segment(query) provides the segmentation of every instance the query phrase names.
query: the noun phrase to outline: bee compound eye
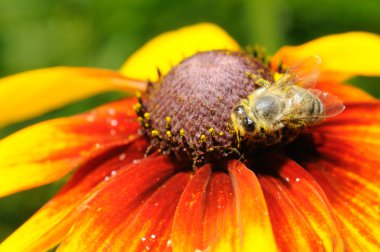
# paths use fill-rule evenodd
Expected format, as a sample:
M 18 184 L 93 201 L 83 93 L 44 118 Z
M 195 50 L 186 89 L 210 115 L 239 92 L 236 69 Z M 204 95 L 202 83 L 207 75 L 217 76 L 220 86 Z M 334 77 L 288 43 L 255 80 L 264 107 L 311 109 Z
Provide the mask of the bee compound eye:
M 255 126 L 255 124 L 250 118 L 246 117 L 243 121 L 243 125 L 246 130 L 250 132 L 254 131 L 255 129 L 256 124 Z
M 245 110 L 243 106 L 237 106 L 236 108 L 235 106 L 234 112 L 238 115 L 245 115 L 246 114 Z

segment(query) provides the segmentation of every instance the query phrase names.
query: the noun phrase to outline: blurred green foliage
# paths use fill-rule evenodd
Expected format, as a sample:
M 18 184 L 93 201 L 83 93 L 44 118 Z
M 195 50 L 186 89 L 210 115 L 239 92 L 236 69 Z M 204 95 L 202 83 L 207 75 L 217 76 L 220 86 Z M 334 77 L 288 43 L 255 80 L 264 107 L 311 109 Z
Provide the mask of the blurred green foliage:
M 215 22 L 224 28 L 243 45 L 257 43 L 265 45 L 271 53 L 284 44 L 301 43 L 326 34 L 357 30 L 363 30 L 380 33 L 379 4 L 378 0 L 324 0 L 314 1 L 292 0 L 199 0 L 187 1 L 165 0 L 46 0 L 0 0 L 0 75 L 6 75 L 30 69 L 59 65 L 79 65 L 112 68 L 117 69 L 125 59 L 129 55 L 150 38 L 165 31 L 186 25 L 204 21 Z
M 205 21 L 217 23 L 224 28 L 242 45 L 260 44 L 267 47 L 269 53 L 273 53 L 283 44 L 299 44 L 327 34 L 358 30 L 380 33 L 380 10 L 378 0 L 323 0 L 315 1 L 293 0 L 198 0 L 188 1 L 166 0 L 5 0 L 0 0 L 0 77 L 26 70 L 60 65 L 79 66 L 90 66 L 117 69 L 129 55 L 150 38 L 165 31 L 187 25 Z M 63 182 L 58 182 L 51 185 L 10 196 L 0 200 L 0 240 L 24 221 L 55 193 Z M 117 93 L 96 96 L 49 113 L 44 116 L 13 125 L 0 130 L 0 138 L 27 125 L 50 118 L 74 114 L 122 96 Z M 380 97 L 379 79 L 359 78 L 353 82 Z

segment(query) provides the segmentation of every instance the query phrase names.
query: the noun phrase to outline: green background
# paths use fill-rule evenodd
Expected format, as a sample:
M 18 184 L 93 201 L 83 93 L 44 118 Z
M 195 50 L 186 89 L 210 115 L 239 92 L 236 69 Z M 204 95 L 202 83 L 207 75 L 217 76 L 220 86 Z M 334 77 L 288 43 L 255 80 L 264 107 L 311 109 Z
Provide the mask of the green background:
M 316 1 L 294 0 L 198 0 L 190 1 L 168 0 L 8 0 L 0 0 L 0 77 L 31 69 L 62 65 L 73 66 L 89 66 L 114 69 L 118 69 L 126 58 L 149 39 L 165 31 L 194 23 L 208 21 L 220 25 L 242 45 L 260 44 L 266 47 L 269 53 L 273 53 L 281 46 L 287 44 L 299 44 L 324 35 L 359 30 L 380 33 L 380 5 L 378 0 L 322 0 Z M 64 183 L 60 181 L 44 187 L 13 195 L 0 200 L 0 241 L 20 225 L 48 199 Z M 120 93 L 110 93 L 100 95 L 78 102 L 36 118 L 0 129 L 0 138 L 27 125 L 49 118 L 71 115 L 83 111 L 107 101 L 121 97 Z M 367 90 L 376 96 L 380 97 L 379 78 L 356 78 L 351 82 Z

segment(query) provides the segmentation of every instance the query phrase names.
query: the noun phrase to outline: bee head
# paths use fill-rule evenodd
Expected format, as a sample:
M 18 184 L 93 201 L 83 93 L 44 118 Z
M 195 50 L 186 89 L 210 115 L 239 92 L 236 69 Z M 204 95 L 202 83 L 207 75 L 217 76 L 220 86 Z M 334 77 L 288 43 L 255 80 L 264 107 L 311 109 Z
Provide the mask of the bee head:
M 256 126 L 256 125 L 253 120 L 249 118 L 243 106 L 239 105 L 233 110 L 234 119 L 234 123 L 238 125 L 235 125 L 239 127 L 239 126 L 243 128 L 244 132 L 248 132 L 252 133 L 255 130 Z

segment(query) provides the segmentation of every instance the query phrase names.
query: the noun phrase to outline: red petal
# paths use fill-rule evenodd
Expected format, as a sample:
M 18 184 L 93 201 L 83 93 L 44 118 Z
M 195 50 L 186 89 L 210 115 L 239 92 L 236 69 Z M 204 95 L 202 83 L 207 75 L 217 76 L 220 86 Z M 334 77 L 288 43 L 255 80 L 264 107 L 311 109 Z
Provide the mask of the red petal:
M 120 248 L 122 252 L 126 250 L 133 251 L 142 251 L 146 250 L 153 251 L 171 251 L 172 243 L 170 237 L 174 214 L 181 195 L 191 176 L 191 172 L 182 172 L 174 175 L 170 179 L 157 189 L 155 193 L 146 201 L 141 208 L 135 215 L 132 222 L 126 224 L 118 235 L 111 238 L 110 243 L 113 247 Z
M 155 241 L 149 239 L 150 244 L 159 246 L 166 245 L 168 237 L 166 229 L 170 229 L 170 219 L 166 219 L 165 210 L 158 213 L 150 213 L 147 208 L 153 204 L 155 200 L 159 200 L 158 202 L 164 210 L 178 198 L 180 193 L 180 188 L 184 186 L 186 178 L 182 173 L 178 173 L 179 169 L 177 164 L 170 162 L 168 157 L 160 156 L 158 157 L 151 157 L 144 159 L 130 167 L 120 171 L 113 179 L 103 182 L 89 200 L 77 209 L 82 212 L 78 217 L 77 221 L 69 236 L 60 246 L 60 250 L 67 251 L 92 251 L 105 250 L 111 247 L 113 251 L 124 251 L 131 246 L 140 246 L 140 240 L 132 239 L 122 239 L 118 240 L 117 245 L 115 242 L 121 234 L 128 236 L 133 232 L 141 234 L 141 238 L 153 235 L 157 235 Z M 152 219 L 144 219 L 149 227 L 147 230 L 132 230 L 128 229 L 129 225 L 143 221 L 136 218 L 136 216 L 144 213 L 146 218 L 150 214 Z M 161 225 L 156 224 L 162 219 Z M 168 198 L 162 197 L 165 193 Z M 164 190 L 167 185 L 168 190 Z M 130 227 L 137 227 L 133 225 Z
M 206 250 L 215 251 L 252 251 L 253 248 L 259 251 L 275 251 L 275 244 L 266 206 L 261 190 L 255 175 L 243 165 L 236 161 L 230 163 L 228 168 L 229 174 L 221 171 L 212 172 L 212 168 L 208 165 L 201 168 L 191 180 L 184 192 L 178 205 L 174 221 L 172 235 L 173 251 L 202 251 Z
M 255 167 L 265 172 L 259 178 L 268 206 L 273 228 L 278 245 L 281 251 L 339 251 L 344 250 L 344 241 L 342 240 L 340 230 L 336 225 L 335 218 L 330 210 L 331 208 L 323 191 L 311 176 L 301 167 L 294 162 L 279 155 L 275 155 L 266 159 L 264 164 L 256 164 Z M 264 175 L 266 171 L 268 175 Z
M 353 251 L 380 251 L 379 239 L 380 235 L 380 189 L 379 185 L 380 171 L 380 147 L 379 143 L 380 129 L 380 103 L 350 104 L 344 114 L 317 128 L 311 139 L 300 139 L 289 153 L 308 170 L 324 190 L 343 228 L 343 232 L 347 240 L 348 248 Z
M 132 107 L 137 102 L 133 99 L 121 101 L 103 106 L 90 112 L 77 116 L 44 122 L 27 128 L 8 137 L 0 141 L 0 172 L 2 175 L 0 178 L 0 196 L 35 187 L 52 182 L 60 178 L 79 165 L 97 155 L 106 151 L 111 148 L 125 144 L 136 138 L 139 125 Z
M 83 201 L 87 199 L 86 195 L 100 183 L 105 180 L 113 179 L 118 170 L 129 164 L 138 160 L 144 156 L 145 150 L 147 145 L 145 141 L 135 141 L 134 143 L 122 148 L 114 150 L 106 154 L 93 159 L 82 166 L 60 192 L 46 204 L 24 224 L 1 244 L 0 250 L 7 251 L 43 251 L 47 250 L 60 242 L 69 230 L 75 219 L 75 214 L 70 214 L 75 207 Z
M 172 240 L 174 244 L 174 251 L 193 251 L 197 249 L 203 250 L 208 246 L 204 244 L 208 240 L 203 233 L 203 219 L 207 186 L 212 173 L 212 169 L 210 165 L 202 167 L 195 175 L 185 189 L 180 201 L 175 215 L 172 233 Z

